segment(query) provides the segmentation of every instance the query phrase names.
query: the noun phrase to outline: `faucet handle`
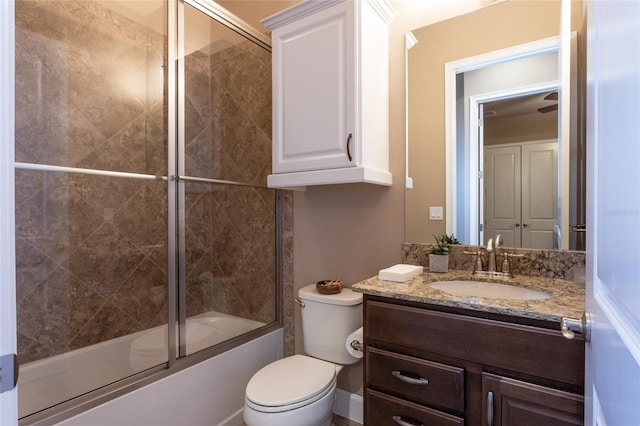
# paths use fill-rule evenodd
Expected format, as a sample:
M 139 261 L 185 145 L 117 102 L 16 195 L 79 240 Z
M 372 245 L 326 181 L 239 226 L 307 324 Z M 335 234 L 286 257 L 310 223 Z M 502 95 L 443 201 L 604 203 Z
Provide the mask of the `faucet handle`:
M 523 258 L 527 258 L 528 256 L 524 254 L 518 254 L 505 252 L 502 254 L 506 257 L 509 256 L 507 257 Z
M 479 271 L 483 271 L 484 266 L 483 265 L 481 257 L 481 252 L 479 251 L 463 251 L 463 254 L 470 255 L 476 255 L 476 263 L 475 267 L 474 272 Z
M 510 273 L 510 264 L 508 260 L 509 257 L 523 258 L 528 256 L 521 254 L 515 254 L 504 252 L 503 255 L 504 258 L 502 264 L 502 272 L 505 273 Z

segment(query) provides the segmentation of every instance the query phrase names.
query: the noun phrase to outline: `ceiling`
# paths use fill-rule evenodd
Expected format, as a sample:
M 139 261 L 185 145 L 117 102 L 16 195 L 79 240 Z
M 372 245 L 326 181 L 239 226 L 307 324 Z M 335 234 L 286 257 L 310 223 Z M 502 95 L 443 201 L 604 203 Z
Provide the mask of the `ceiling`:
M 539 114 L 538 109 L 558 104 L 557 96 L 553 99 L 545 99 L 551 92 L 542 92 L 490 102 L 484 103 L 484 116 L 486 120 L 504 118 L 518 115 L 535 114 Z

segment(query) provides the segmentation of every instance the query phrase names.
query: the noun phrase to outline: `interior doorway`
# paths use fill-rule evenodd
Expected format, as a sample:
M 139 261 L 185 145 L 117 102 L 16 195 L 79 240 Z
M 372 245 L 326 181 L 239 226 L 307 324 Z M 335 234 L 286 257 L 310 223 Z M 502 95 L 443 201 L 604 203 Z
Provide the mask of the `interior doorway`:
M 470 116 L 471 128 L 478 130 L 470 133 L 472 156 L 477 158 L 479 171 L 474 190 L 477 200 L 477 236 L 479 244 L 484 244 L 490 239 L 501 233 L 506 246 L 546 249 L 559 249 L 558 205 L 559 201 L 558 180 L 558 88 L 552 84 L 544 84 L 502 92 L 470 97 Z

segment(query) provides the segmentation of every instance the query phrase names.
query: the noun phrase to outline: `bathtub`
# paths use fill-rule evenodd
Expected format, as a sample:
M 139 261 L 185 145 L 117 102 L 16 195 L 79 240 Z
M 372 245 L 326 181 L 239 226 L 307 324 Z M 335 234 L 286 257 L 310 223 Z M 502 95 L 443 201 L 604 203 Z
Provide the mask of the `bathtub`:
M 18 386 L 18 401 L 19 417 L 23 417 L 129 376 L 167 361 L 167 324 L 55 356 L 33 362 L 20 366 Z M 187 355 L 191 354 L 265 325 L 259 322 L 215 312 L 210 312 L 186 319 Z

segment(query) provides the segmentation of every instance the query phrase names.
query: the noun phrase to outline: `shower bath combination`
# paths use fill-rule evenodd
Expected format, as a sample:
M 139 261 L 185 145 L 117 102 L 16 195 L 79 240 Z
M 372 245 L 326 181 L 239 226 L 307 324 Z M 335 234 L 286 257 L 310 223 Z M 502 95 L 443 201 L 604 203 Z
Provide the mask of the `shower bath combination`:
M 167 363 L 278 321 L 277 232 L 278 192 L 265 187 L 271 161 L 271 57 L 269 45 L 251 32 L 221 24 L 217 9 L 199 1 L 175 2 L 160 1 L 132 2 L 17 0 L 16 5 L 16 170 L 16 268 L 20 418 L 155 367 Z M 70 384 L 69 377 L 82 377 L 78 384 Z

